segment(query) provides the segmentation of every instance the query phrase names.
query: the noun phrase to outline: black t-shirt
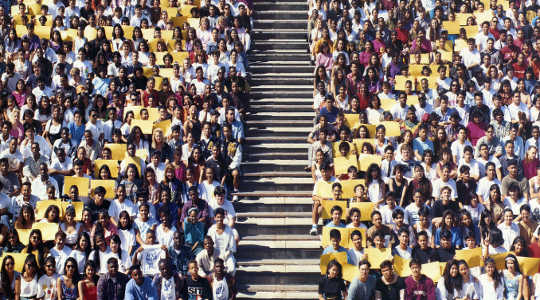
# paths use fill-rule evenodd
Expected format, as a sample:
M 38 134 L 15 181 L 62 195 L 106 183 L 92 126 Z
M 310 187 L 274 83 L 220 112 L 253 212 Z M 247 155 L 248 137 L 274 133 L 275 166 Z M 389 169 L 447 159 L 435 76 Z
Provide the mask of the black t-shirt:
M 205 299 L 212 299 L 212 291 L 209 283 L 207 279 L 200 276 L 197 281 L 194 281 L 191 276 L 187 277 L 185 282 L 184 289 L 185 289 L 183 294 L 185 295 L 184 299 L 190 300 Z
M 434 204 L 432 210 L 432 214 L 433 218 L 440 217 L 444 216 L 443 215 L 444 211 L 448 210 L 452 210 L 456 214 L 459 210 L 458 202 L 450 200 L 445 206 L 442 202 L 442 200 L 437 200 Z
M 428 263 L 436 260 L 434 256 L 435 256 L 435 250 L 429 247 L 423 251 L 420 247 L 416 246 L 412 251 L 412 257 L 415 259 L 419 260 L 421 264 Z
M 343 279 L 335 278 L 329 279 L 327 275 L 323 275 L 319 281 L 319 286 L 318 291 L 325 299 L 329 299 L 342 300 L 342 291 L 346 291 L 346 287 L 344 283 Z
M 378 279 L 375 286 L 375 290 L 380 292 L 381 294 L 381 299 L 400 299 L 400 290 L 401 290 L 405 289 L 405 285 L 404 281 L 401 277 L 397 277 L 397 279 L 394 283 L 388 284 L 384 283 L 382 277 Z
M 97 206 L 93 199 L 87 203 L 86 207 L 89 208 L 92 213 L 92 217 L 94 221 L 97 220 L 97 216 L 100 210 L 103 210 L 108 211 L 110 204 L 111 203 L 107 200 L 104 200 L 102 204 Z
M 453 258 L 455 254 L 455 250 L 453 248 L 449 249 L 441 248 L 436 248 L 435 251 L 434 260 L 441 262 L 447 262 Z

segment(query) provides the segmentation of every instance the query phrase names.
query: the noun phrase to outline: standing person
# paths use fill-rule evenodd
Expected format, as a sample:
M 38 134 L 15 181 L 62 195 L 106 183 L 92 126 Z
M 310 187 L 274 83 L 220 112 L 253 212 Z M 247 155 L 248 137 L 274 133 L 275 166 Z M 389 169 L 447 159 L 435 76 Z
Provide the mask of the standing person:
M 366 260 L 361 260 L 358 265 L 360 271 L 360 275 L 352 281 L 349 287 L 347 298 L 347 300 L 355 300 L 370 299 L 374 296 L 375 292 L 375 288 L 376 280 L 369 275 L 370 263 Z
M 318 287 L 319 299 L 332 299 L 341 300 L 347 298 L 347 291 L 342 276 L 342 267 L 340 263 L 335 260 L 333 260 L 328 263 L 326 273 L 319 281 Z
M 223 300 L 234 299 L 236 295 L 237 291 L 236 286 L 236 279 L 225 272 L 224 260 L 217 258 L 214 264 L 214 271 L 212 275 L 210 275 L 210 279 L 209 281 L 212 288 L 212 294 L 214 300 Z
M 191 300 L 208 300 L 212 299 L 212 289 L 207 279 L 203 277 L 199 276 L 198 269 L 197 261 L 191 260 L 188 265 L 188 269 L 190 274 L 185 280 L 184 293 L 184 299 Z
M 96 274 L 96 269 L 95 264 L 91 261 L 87 261 L 84 267 L 84 275 L 83 279 L 78 282 L 78 288 L 80 295 L 80 300 L 97 300 L 97 282 L 98 278 Z
M 442 277 L 439 281 L 437 285 L 437 299 L 450 299 L 463 298 L 463 283 L 461 275 L 459 273 L 459 268 L 457 260 L 450 260 L 446 265 Z
M 392 262 L 390 260 L 386 260 L 381 263 L 380 268 L 382 275 L 377 281 L 375 287 L 375 294 L 376 299 L 403 299 L 406 287 L 404 282 L 402 278 L 398 276 L 394 273 Z
M 64 275 L 60 275 L 57 280 L 57 292 L 59 300 L 77 300 L 79 296 L 79 291 L 77 286 L 79 279 L 79 275 L 77 263 L 75 259 L 70 256 L 66 261 L 64 268 Z
M 484 265 L 485 267 L 485 273 L 479 276 L 479 280 L 482 287 L 482 295 L 491 295 L 490 299 L 500 300 L 504 299 L 504 291 L 505 289 L 504 284 L 503 277 L 496 268 L 495 260 L 489 256 L 485 261 Z
M 56 272 L 56 266 L 55 257 L 50 256 L 45 259 L 45 267 L 44 265 L 45 273 L 38 279 L 38 285 L 41 287 L 38 293 L 38 298 L 45 300 L 57 300 L 57 291 L 56 284 L 58 276 Z
M 422 274 L 421 273 L 421 262 L 415 259 L 412 259 L 409 264 L 412 274 L 404 280 L 405 287 L 404 300 L 435 300 L 435 287 L 433 281 L 428 277 Z
M 20 281 L 20 274 L 16 271 L 14 269 L 15 262 L 13 257 L 10 255 L 6 255 L 2 262 L 2 267 L 0 271 L 0 280 L 2 295 L 3 299 L 11 299 L 15 297 L 15 288 L 17 281 Z
M 107 270 L 108 272 L 101 276 L 98 282 L 97 287 L 97 300 L 124 300 L 125 287 L 129 280 L 128 276 L 122 273 L 118 272 L 118 262 L 117 258 L 110 257 L 107 262 Z
M 23 300 L 28 299 L 35 299 L 39 291 L 38 276 L 39 268 L 36 259 L 34 255 L 30 254 L 26 258 L 23 266 L 22 273 L 20 278 L 16 279 L 15 286 L 15 299 L 19 299 Z
M 502 277 L 504 282 L 505 290 L 505 299 L 511 300 L 528 299 L 528 281 L 526 277 L 521 274 L 519 264 L 517 258 L 513 254 L 509 254 L 505 259 L 505 268 L 502 272 Z
M 170 260 L 171 259 L 160 259 L 158 264 L 160 273 L 155 275 L 153 279 L 153 285 L 155 287 L 157 294 L 157 299 L 181 299 L 183 295 L 182 294 L 184 287 L 184 281 L 179 275 L 179 273 L 174 271 L 174 266 Z
M 125 300 L 157 300 L 157 294 L 156 289 L 152 282 L 149 278 L 143 276 L 143 274 L 139 265 L 133 265 L 130 269 L 131 278 L 125 287 Z

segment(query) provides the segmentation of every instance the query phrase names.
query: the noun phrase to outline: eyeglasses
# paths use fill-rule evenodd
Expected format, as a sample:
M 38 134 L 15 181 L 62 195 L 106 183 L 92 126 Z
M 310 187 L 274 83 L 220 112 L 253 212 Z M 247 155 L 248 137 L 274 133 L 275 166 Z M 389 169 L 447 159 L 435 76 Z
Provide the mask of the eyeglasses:
M 73 265 L 66 265 L 66 268 L 70 269 L 71 268 L 75 268 L 75 266 Z
M 51 268 L 55 266 L 51 264 L 47 264 L 48 265 L 44 265 L 46 266 L 44 267 Z

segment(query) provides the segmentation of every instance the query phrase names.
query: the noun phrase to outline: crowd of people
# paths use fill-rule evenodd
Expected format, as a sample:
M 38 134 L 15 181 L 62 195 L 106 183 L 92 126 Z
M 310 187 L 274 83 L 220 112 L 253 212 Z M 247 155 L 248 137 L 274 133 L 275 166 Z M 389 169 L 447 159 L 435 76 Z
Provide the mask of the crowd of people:
M 317 118 L 307 139 L 310 144 L 306 171 L 311 171 L 314 183 L 311 235 L 320 235 L 319 220 L 323 219 L 322 238 L 325 257 L 318 291 L 320 299 L 540 299 L 540 277 L 537 273 L 540 260 L 540 162 L 540 41 L 539 2 L 533 1 L 361 0 L 308 0 L 308 48 L 314 68 L 313 107 Z M 422 270 L 433 263 L 440 263 L 440 274 L 425 276 Z M 367 252 L 374 253 L 370 247 L 390 255 L 382 261 Z M 477 253 L 478 262 L 463 258 L 462 253 Z M 351 264 L 356 271 L 354 278 L 350 277 Z M 337 255 L 346 252 L 345 262 Z
M 232 203 L 238 199 L 244 138 L 244 119 L 249 100 L 249 87 L 247 75 L 247 53 L 251 48 L 252 1 L 248 0 L 68 0 L 4 1 L 0 7 L 0 129 L 0 299 L 111 300 L 234 299 L 236 294 L 235 255 L 240 238 L 235 227 L 235 211 Z

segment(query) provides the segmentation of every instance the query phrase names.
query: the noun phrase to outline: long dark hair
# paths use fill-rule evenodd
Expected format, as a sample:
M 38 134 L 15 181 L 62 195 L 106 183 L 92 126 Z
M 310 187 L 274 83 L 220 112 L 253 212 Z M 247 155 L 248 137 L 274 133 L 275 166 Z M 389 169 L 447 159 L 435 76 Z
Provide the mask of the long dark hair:
M 74 272 L 72 280 L 73 284 L 76 286 L 80 279 L 80 276 L 78 268 L 78 264 L 76 260 L 72 257 L 68 257 L 64 265 L 64 274 L 67 274 L 66 270 L 67 268 L 68 263 L 72 263 L 74 267 Z
M 497 289 L 498 285 L 502 283 L 502 276 L 500 272 L 494 266 L 494 271 L 493 275 L 494 285 L 495 289 Z M 486 266 L 490 263 L 494 264 L 496 266 L 495 260 L 493 258 L 489 257 L 485 259 L 484 265 Z
M 461 276 L 458 271 L 457 278 L 453 278 L 450 274 L 450 270 L 454 265 L 459 271 L 459 265 L 457 260 L 451 260 L 446 264 L 443 275 L 444 283 L 446 289 L 449 293 L 453 291 L 454 289 L 459 291 L 460 290 L 461 290 L 463 285 L 463 281 Z
M 34 229 L 30 232 L 29 239 L 29 240 L 27 248 L 26 253 L 31 254 L 32 254 L 33 251 L 37 250 L 38 254 L 37 261 L 40 266 L 42 266 L 44 262 L 45 248 L 42 237 L 41 231 L 38 229 Z M 33 234 L 37 234 L 38 236 L 39 243 L 38 243 L 37 247 L 34 248 L 34 247 L 30 241 Z
M 328 277 L 329 271 L 330 269 L 335 266 L 337 267 L 337 273 L 336 278 L 341 279 L 342 277 L 342 267 L 340 263 L 336 260 L 331 260 L 328 264 L 327 266 L 327 270 L 326 274 Z
M 85 256 L 87 260 L 89 256 L 91 251 L 92 251 L 91 244 L 91 240 L 89 234 L 86 232 L 81 232 L 81 233 L 78 238 L 75 247 L 75 249 L 81 251 L 85 253 Z M 81 238 L 86 238 L 88 244 L 86 249 L 81 249 L 80 246 L 80 241 L 83 239 Z
M 120 230 L 130 230 L 133 228 L 131 219 L 128 212 L 125 210 L 124 210 L 120 212 L 118 220 L 118 224 L 117 228 Z M 123 218 L 121 217 L 126 217 L 128 221 L 128 225 L 125 227 L 122 226 L 120 222 L 120 218 Z
M 119 245 L 118 247 L 118 251 L 117 256 L 118 254 L 119 261 L 121 261 L 122 252 L 121 241 L 120 237 L 116 234 L 111 237 L 111 242 L 113 241 Z
M 99 247 L 96 242 L 98 238 L 102 238 L 104 241 L 105 244 L 105 237 L 103 231 L 96 231 L 93 241 L 94 246 L 93 249 L 94 250 L 93 257 L 89 260 L 93 260 L 95 262 L 96 266 L 99 266 L 100 264 L 100 253 L 99 255 L 100 250 Z M 107 248 L 106 244 L 105 245 Z
M 1 286 L 3 290 L 4 294 L 4 296 L 8 299 L 14 299 L 14 292 L 12 288 L 11 287 L 11 282 L 10 282 L 8 273 L 6 270 L 6 263 L 10 258 L 13 262 L 13 264 L 15 263 L 14 259 L 11 255 L 7 255 L 3 260 L 2 262 L 0 274 L 1 278 Z
M 83 273 L 83 278 L 86 278 L 86 270 L 88 267 L 92 267 L 96 272 L 96 265 L 93 260 L 89 260 L 85 262 L 84 269 L 82 275 Z M 99 277 L 98 276 L 95 272 L 93 278 L 89 279 L 93 281 L 93 283 L 97 285 Z
M 381 180 L 382 174 L 381 170 L 379 166 L 375 164 L 371 164 L 368 168 L 366 172 L 366 186 L 367 186 L 375 180 L 377 180 L 380 185 L 382 182 L 382 178 Z M 378 173 L 377 179 L 376 179 L 372 177 L 372 173 L 373 171 L 377 171 Z

